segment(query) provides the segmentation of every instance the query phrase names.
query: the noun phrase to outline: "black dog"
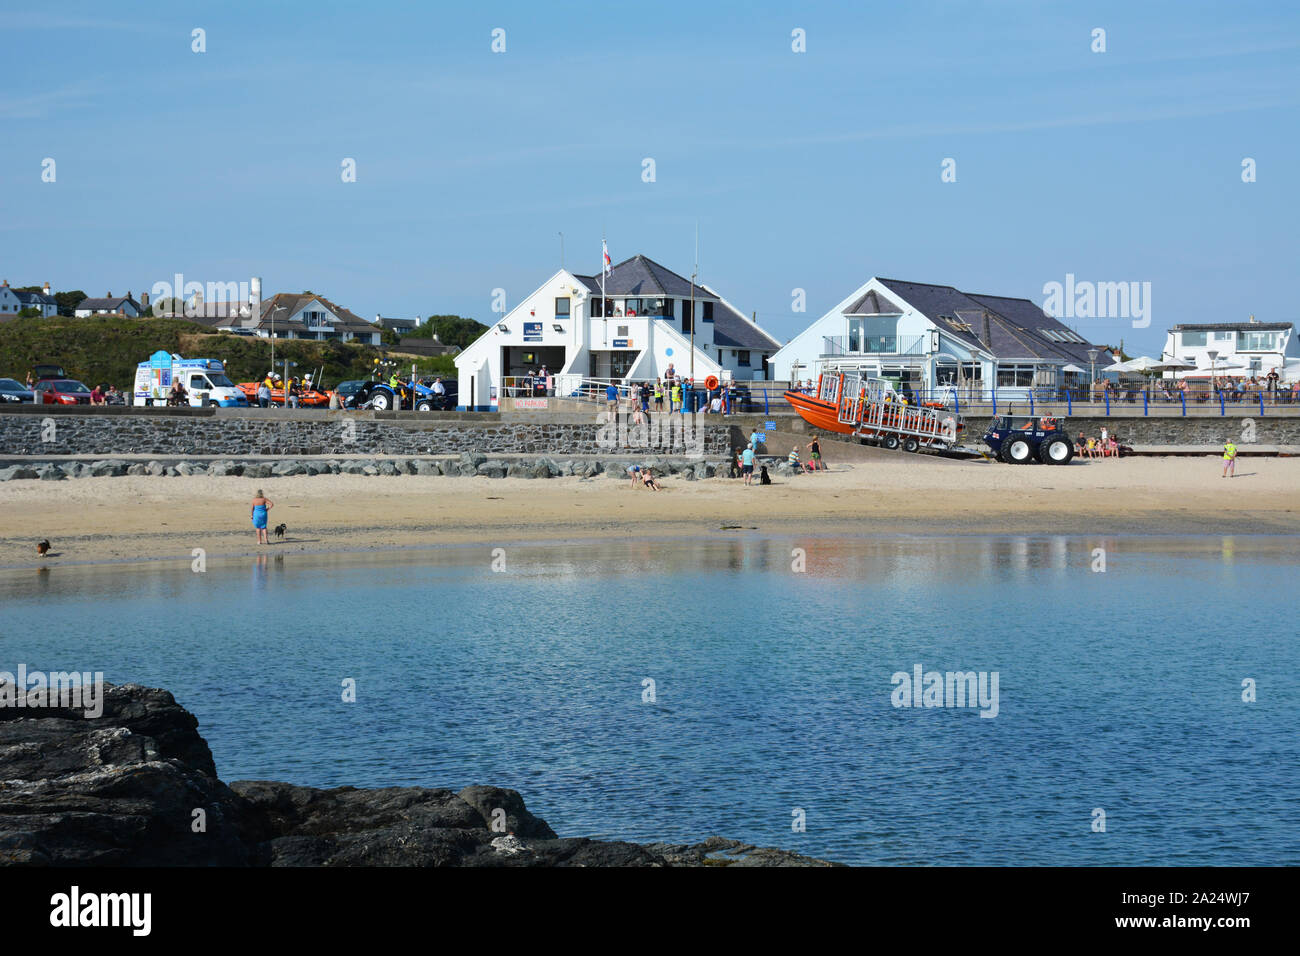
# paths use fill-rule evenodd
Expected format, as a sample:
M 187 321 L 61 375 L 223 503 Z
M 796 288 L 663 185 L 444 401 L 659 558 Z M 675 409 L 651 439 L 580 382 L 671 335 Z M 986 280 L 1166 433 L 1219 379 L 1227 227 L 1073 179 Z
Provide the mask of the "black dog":
M 274 528 L 274 534 L 277 539 L 283 539 L 285 533 L 287 529 L 286 523 L 281 523 Z
M 772 483 L 768 472 L 768 468 L 765 464 L 760 467 L 760 477 L 759 481 L 760 485 L 769 485 Z

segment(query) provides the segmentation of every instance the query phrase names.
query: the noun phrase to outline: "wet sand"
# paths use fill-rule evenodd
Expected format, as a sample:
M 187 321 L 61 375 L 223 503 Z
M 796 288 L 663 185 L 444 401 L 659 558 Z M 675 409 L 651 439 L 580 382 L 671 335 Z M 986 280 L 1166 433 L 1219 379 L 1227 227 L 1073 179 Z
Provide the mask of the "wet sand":
M 739 479 L 663 479 L 663 492 L 631 488 L 628 480 L 563 478 L 549 480 L 345 475 L 252 479 L 208 476 L 91 478 L 51 482 L 20 480 L 0 484 L 0 569 L 113 561 L 190 560 L 195 547 L 216 558 L 271 551 L 334 552 L 457 544 L 653 536 L 706 536 L 750 529 L 773 534 L 1300 534 L 1300 459 L 1262 458 L 1239 460 L 1237 478 L 1223 479 L 1218 458 L 1140 458 L 1074 463 L 1066 467 L 1004 465 L 986 461 L 922 460 L 900 454 L 885 460 L 832 465 L 830 473 L 773 479 L 774 485 L 745 487 Z M 268 547 L 256 545 L 247 502 L 259 486 L 275 504 L 269 524 L 287 523 L 285 539 Z M 51 555 L 40 559 L 34 544 L 45 538 L 52 542 Z

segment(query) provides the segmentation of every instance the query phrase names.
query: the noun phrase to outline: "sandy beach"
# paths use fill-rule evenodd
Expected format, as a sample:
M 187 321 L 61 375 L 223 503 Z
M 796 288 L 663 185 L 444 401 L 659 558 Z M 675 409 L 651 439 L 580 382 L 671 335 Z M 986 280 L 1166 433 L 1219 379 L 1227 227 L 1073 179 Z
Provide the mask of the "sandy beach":
M 1237 478 L 1223 480 L 1216 458 L 1139 458 L 1075 463 L 1064 468 L 903 457 L 836 465 L 829 473 L 774 479 L 774 485 L 745 487 L 739 479 L 665 480 L 662 493 L 631 488 L 627 480 L 562 478 L 548 480 L 344 475 L 255 479 L 210 476 L 89 478 L 56 482 L 10 481 L 0 486 L 0 568 L 113 561 L 188 560 L 194 547 L 218 557 L 257 553 L 247 503 L 258 486 L 276 503 L 270 524 L 286 523 L 290 531 L 270 550 L 324 552 L 454 544 L 642 536 L 712 535 L 732 526 L 776 534 L 975 533 L 1157 534 L 1300 533 L 1300 459 L 1258 458 L 1239 461 Z M 38 559 L 34 543 L 48 537 L 52 555 Z

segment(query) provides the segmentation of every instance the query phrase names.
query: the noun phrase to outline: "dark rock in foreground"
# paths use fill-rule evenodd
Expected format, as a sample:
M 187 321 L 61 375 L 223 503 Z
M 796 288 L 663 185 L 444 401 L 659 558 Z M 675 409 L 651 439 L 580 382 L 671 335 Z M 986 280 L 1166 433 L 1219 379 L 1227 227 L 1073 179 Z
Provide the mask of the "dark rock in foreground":
M 0 706 L 0 864 L 52 866 L 817 866 L 831 865 L 782 850 L 755 847 L 715 837 L 692 845 L 641 844 L 558 837 L 546 823 L 529 812 L 516 790 L 474 785 L 458 791 L 410 787 L 365 790 L 347 787 L 325 790 L 267 781 L 220 782 L 208 744 L 197 732 L 197 720 L 166 691 L 134 685 L 105 686 L 102 714 L 93 718 L 71 708 Z

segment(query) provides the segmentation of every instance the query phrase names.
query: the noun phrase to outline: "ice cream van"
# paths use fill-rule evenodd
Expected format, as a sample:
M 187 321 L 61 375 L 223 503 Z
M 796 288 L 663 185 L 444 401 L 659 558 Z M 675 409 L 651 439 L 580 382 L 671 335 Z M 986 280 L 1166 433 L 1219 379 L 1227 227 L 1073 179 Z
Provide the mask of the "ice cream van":
M 185 359 L 173 353 L 158 350 L 147 362 L 138 363 L 132 404 L 138 406 L 170 404 L 173 385 L 179 380 L 186 390 L 185 404 L 194 407 L 214 406 L 229 407 L 247 407 L 248 401 L 243 392 L 226 376 L 223 363 L 215 359 Z

